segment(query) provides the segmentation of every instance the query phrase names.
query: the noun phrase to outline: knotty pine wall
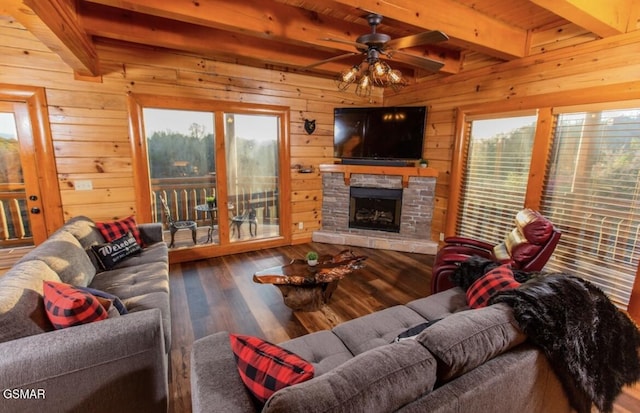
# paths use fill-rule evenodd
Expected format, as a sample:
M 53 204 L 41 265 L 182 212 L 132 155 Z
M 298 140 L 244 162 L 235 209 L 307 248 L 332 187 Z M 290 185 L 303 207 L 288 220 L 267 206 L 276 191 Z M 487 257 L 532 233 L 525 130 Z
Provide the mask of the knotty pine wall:
M 294 74 L 216 62 L 185 55 L 166 53 L 145 49 L 136 49 L 125 55 L 107 43 L 97 47 L 104 76 L 100 79 L 76 80 L 72 71 L 53 53 L 21 26 L 8 17 L 0 18 L 0 55 L 0 83 L 45 87 L 64 216 L 64 221 L 81 213 L 97 220 L 109 220 L 135 214 L 135 199 L 126 96 L 131 93 L 194 97 L 225 101 L 288 106 L 290 110 L 291 165 L 314 166 L 315 173 L 301 174 L 291 168 L 292 206 L 292 243 L 310 241 L 312 232 L 321 226 L 321 177 L 317 167 L 321 163 L 333 161 L 333 108 L 340 106 L 382 105 L 382 95 L 374 96 L 371 102 L 362 100 L 352 93 L 338 92 L 333 81 Z M 76 191 L 72 182 L 89 178 L 93 183 L 93 191 Z M 316 119 L 316 129 L 312 136 L 303 131 L 304 119 Z
M 385 105 L 427 105 L 429 109 L 424 156 L 430 161 L 429 165 L 439 171 L 436 188 L 436 202 L 432 226 L 432 239 L 436 240 L 445 230 L 450 189 L 450 176 L 452 164 L 457 109 L 481 105 L 486 110 L 493 110 L 497 113 L 504 111 L 515 111 L 527 108 L 576 105 L 607 100 L 640 99 L 640 30 L 630 33 L 588 43 L 557 49 L 548 46 L 549 51 L 543 54 L 423 82 L 409 87 L 397 94 L 385 94 Z

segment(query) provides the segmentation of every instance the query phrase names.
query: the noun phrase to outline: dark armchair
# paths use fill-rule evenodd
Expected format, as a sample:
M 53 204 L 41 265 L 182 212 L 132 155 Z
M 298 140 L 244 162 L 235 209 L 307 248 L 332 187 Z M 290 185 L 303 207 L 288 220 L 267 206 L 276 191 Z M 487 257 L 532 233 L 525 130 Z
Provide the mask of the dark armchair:
M 516 215 L 515 222 L 516 226 L 505 238 L 501 243 L 494 245 L 481 241 L 463 237 L 448 237 L 444 240 L 446 244 L 438 252 L 434 261 L 431 289 L 432 294 L 454 287 L 450 277 L 460 263 L 475 255 L 498 262 L 510 264 L 512 268 L 524 271 L 541 271 L 554 251 L 561 235 L 560 231 L 547 219 L 539 213 L 530 209 L 523 209 Z

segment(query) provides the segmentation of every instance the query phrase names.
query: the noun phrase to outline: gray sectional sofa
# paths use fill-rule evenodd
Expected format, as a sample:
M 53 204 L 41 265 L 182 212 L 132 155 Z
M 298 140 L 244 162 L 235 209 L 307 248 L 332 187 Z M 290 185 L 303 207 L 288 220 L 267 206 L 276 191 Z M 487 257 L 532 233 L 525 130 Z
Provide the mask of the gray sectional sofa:
M 432 413 L 457 412 L 477 412 L 560 413 L 572 411 L 562 386 L 543 353 L 528 343 L 525 336 L 517 327 L 511 308 L 505 304 L 497 304 L 477 310 L 468 310 L 464 291 L 457 287 L 402 305 L 396 306 L 340 324 L 332 329 L 309 334 L 279 344 L 315 365 L 314 379 L 277 391 L 266 403 L 262 412 L 349 412 L 428 412 Z M 215 412 L 226 413 L 259 411 L 239 376 L 227 332 L 221 332 L 196 340 L 192 348 L 191 375 L 192 401 L 194 413 Z M 414 338 L 395 342 L 395 338 L 407 329 L 431 320 L 438 320 Z
M 92 245 L 105 243 L 104 239 L 91 220 L 85 217 L 74 217 L 45 241 L 26 255 L 0 279 L 0 392 L 0 412 L 32 412 L 36 411 L 69 412 L 166 412 L 168 406 L 167 355 L 170 348 L 171 332 L 167 245 L 163 241 L 161 224 L 140 224 L 139 228 L 146 246 L 141 253 L 120 262 L 110 271 L 100 271 L 86 250 Z M 60 282 L 102 290 L 119 297 L 128 310 L 126 314 L 87 324 L 56 330 L 51 327 L 43 307 L 43 281 Z

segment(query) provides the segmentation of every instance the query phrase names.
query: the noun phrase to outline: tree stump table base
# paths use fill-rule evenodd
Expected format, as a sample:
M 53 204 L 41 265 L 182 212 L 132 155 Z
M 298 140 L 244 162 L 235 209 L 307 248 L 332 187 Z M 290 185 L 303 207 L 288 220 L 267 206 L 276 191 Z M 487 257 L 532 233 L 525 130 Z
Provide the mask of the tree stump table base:
M 318 311 L 323 305 L 328 302 L 337 287 L 339 280 L 357 269 L 362 268 L 365 256 L 355 256 L 350 250 L 345 250 L 334 256 L 329 255 L 320 257 L 319 262 L 316 266 L 309 266 L 304 260 L 296 259 L 285 265 L 271 268 L 255 273 L 253 278 L 254 282 L 265 284 L 273 284 L 281 291 L 285 305 L 296 311 Z
M 296 311 L 316 311 L 329 301 L 333 292 L 337 288 L 338 280 L 327 283 L 322 283 L 314 285 L 304 286 L 292 285 L 274 284 L 281 291 L 285 305 Z

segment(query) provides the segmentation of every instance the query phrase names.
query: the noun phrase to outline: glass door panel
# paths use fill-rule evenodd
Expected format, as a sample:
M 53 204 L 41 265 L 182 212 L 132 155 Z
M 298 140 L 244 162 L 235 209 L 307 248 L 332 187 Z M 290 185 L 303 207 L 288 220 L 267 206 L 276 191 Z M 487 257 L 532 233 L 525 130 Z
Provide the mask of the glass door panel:
M 144 108 L 143 112 L 151 189 L 151 203 L 153 222 L 162 222 L 165 226 L 165 240 L 173 240 L 173 248 L 189 248 L 195 245 L 220 244 L 217 213 L 218 203 L 216 198 L 216 171 L 214 147 L 215 137 L 215 122 L 213 113 L 187 110 Z
M 225 113 L 224 117 L 227 179 L 227 188 L 230 223 L 230 242 L 276 237 L 281 235 L 281 228 L 279 182 L 279 167 L 280 117 L 272 115 L 261 115 Z
M 26 189 L 23 171 L 15 117 L 13 113 L 7 112 L 0 112 L 0 249 L 34 245 L 26 199 Z

